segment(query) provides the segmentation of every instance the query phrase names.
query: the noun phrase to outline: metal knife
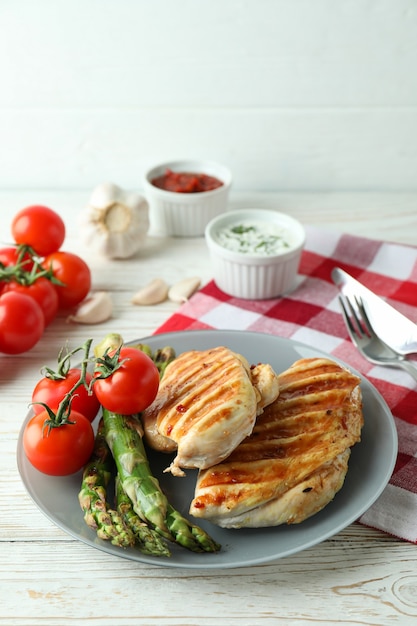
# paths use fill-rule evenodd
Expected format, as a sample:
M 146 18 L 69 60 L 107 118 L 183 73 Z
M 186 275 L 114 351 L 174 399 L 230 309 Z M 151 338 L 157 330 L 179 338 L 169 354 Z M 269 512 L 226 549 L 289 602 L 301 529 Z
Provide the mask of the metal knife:
M 371 323 L 377 333 L 385 343 L 402 355 L 417 354 L 417 325 L 362 284 L 340 268 L 336 267 L 332 270 L 332 280 L 339 288 L 342 293 L 352 299 L 356 296 L 361 298 Z

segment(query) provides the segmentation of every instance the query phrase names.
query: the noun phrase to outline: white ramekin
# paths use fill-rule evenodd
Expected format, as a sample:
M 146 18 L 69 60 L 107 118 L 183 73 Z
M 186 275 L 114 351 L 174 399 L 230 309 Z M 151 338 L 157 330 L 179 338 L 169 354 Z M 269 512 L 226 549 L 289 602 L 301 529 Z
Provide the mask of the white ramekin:
M 182 237 L 203 236 L 205 228 L 209 221 L 227 209 L 228 197 L 232 179 L 230 171 L 222 165 L 210 161 L 188 160 L 179 160 L 160 164 L 149 169 L 145 174 L 143 182 L 145 195 L 149 205 L 149 213 L 150 225 L 149 234 L 157 236 L 175 236 Z M 202 173 L 216 177 L 223 182 L 222 186 L 210 191 L 194 193 L 181 193 L 163 190 L 153 185 L 151 180 L 164 174 L 167 169 L 177 172 L 187 172 Z
M 252 208 L 226 212 L 210 221 L 205 230 L 206 242 L 210 252 L 214 280 L 218 287 L 227 294 L 239 298 L 256 300 L 273 298 L 287 293 L 294 287 L 301 255 L 305 242 L 305 231 L 301 223 L 286 214 L 272 210 Z M 292 242 L 290 247 L 282 252 L 272 256 L 250 255 L 229 250 L 218 243 L 216 236 L 220 229 L 227 228 L 245 221 L 252 221 L 272 222 L 287 230 L 291 235 Z

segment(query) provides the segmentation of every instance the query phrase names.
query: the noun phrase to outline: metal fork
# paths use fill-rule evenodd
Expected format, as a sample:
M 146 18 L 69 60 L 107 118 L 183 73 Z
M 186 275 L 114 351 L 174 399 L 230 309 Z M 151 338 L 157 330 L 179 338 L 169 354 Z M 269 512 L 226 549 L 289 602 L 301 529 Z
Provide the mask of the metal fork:
M 404 356 L 394 350 L 383 341 L 375 332 L 371 324 L 361 299 L 357 297 L 354 298 L 354 303 L 346 296 L 339 296 L 342 312 L 351 340 L 363 356 L 372 363 L 380 365 L 401 368 L 407 371 L 417 382 L 417 367 L 412 363 L 406 360 Z

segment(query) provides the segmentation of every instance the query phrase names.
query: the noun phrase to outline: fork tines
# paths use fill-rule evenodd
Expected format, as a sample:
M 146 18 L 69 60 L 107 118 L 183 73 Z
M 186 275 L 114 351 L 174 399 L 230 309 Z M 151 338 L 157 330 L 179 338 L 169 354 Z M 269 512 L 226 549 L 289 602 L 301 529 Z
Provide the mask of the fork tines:
M 356 307 L 352 304 L 352 300 L 346 295 L 340 295 L 339 300 L 345 322 L 350 333 L 359 336 L 368 335 L 368 336 L 372 335 L 372 327 L 361 298 L 357 296 L 353 297 Z

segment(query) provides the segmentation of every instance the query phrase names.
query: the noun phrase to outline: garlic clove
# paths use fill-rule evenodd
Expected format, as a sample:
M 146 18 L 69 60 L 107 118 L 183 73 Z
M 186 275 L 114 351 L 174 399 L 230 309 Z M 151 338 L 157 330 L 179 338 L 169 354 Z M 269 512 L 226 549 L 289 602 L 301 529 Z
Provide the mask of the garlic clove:
M 67 322 L 73 322 L 83 324 L 96 324 L 101 323 L 107 320 L 111 317 L 113 310 L 113 303 L 110 295 L 106 292 L 95 292 L 80 303 L 74 314 L 67 317 Z
M 200 278 L 196 277 L 191 277 L 182 280 L 170 287 L 168 293 L 168 297 L 171 301 L 180 303 L 184 303 L 197 291 L 201 284 Z
M 152 280 L 145 286 L 135 293 L 132 299 L 132 303 L 138 305 L 152 305 L 160 303 L 167 299 L 169 288 L 166 282 L 160 278 L 156 278 Z

